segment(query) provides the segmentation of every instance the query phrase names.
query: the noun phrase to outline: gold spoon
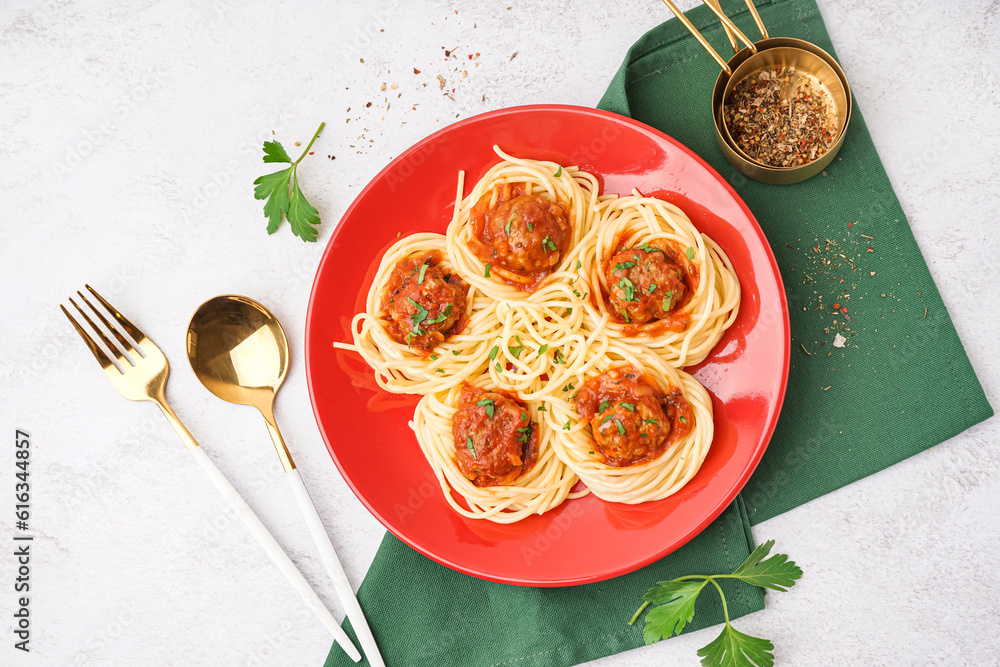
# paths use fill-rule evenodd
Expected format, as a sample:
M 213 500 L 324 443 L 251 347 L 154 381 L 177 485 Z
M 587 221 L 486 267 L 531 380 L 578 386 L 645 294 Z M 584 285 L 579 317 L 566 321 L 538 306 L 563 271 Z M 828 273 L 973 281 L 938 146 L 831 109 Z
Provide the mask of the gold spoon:
M 227 402 L 256 407 L 263 415 L 285 472 L 325 565 L 371 665 L 384 667 L 384 663 L 367 622 L 330 539 L 275 422 L 273 405 L 276 393 L 286 377 L 288 365 L 288 344 L 281 326 L 272 313 L 254 299 L 235 295 L 222 295 L 209 300 L 199 307 L 190 322 L 187 334 L 187 352 L 192 369 L 208 390 Z

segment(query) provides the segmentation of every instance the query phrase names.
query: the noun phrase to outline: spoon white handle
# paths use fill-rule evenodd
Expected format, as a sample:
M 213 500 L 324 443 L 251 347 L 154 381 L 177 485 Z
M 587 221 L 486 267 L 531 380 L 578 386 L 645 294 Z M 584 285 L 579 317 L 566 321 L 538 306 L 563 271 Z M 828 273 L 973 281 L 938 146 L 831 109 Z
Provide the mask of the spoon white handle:
M 323 523 L 297 469 L 292 469 L 286 473 L 294 493 L 322 559 L 333 581 L 335 589 L 344 607 L 363 649 L 364 653 L 372 667 L 386 667 L 367 621 Z
M 278 568 L 285 576 L 309 607 L 334 637 L 336 641 L 355 662 L 360 661 L 361 657 L 357 649 L 282 548 L 237 491 L 199 445 L 191 449 L 194 457 L 232 508 Z

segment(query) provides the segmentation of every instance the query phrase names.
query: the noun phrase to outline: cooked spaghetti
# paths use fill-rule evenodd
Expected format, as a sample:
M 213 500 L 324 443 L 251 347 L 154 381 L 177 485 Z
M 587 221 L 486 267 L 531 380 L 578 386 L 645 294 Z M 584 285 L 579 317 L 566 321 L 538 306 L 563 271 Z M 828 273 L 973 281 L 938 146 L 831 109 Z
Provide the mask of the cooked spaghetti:
M 626 343 L 642 345 L 654 351 L 672 366 L 679 368 L 700 363 L 712 350 L 739 313 L 740 285 L 728 257 L 714 241 L 698 231 L 679 207 L 653 197 L 645 197 L 636 192 L 627 197 L 603 199 L 592 244 L 581 252 L 584 272 L 594 293 L 587 306 L 586 324 L 589 329 L 604 328 L 612 338 Z
M 680 489 L 696 474 L 709 450 L 714 434 L 712 403 L 707 391 L 691 376 L 668 365 L 659 357 L 640 347 L 611 345 L 595 366 L 578 381 L 576 395 L 546 400 L 549 409 L 541 421 L 556 432 L 554 442 L 558 456 L 576 473 L 596 496 L 606 501 L 634 504 L 666 498 Z
M 574 167 L 565 167 L 553 162 L 514 158 L 493 146 L 502 161 L 489 170 L 475 185 L 469 195 L 462 198 L 462 180 L 453 219 L 447 230 L 447 252 L 462 279 L 496 301 L 519 299 L 553 281 L 574 279 L 571 270 L 578 258 L 575 251 L 592 228 L 598 196 L 598 182 L 593 176 Z
M 488 378 L 482 377 L 473 385 L 456 386 L 423 397 L 417 407 L 410 425 L 441 486 L 443 495 L 456 512 L 470 518 L 485 519 L 499 523 L 513 523 L 533 514 L 541 514 L 559 505 L 567 498 L 585 495 L 587 491 L 570 493 L 579 478 L 555 455 L 552 429 L 540 423 L 537 403 L 526 403 L 503 391 L 489 388 Z M 455 492 L 465 501 L 460 503 Z
M 384 255 L 362 311 L 352 321 L 353 344 L 335 346 L 358 351 L 375 371 L 379 385 L 391 392 L 423 394 L 410 424 L 449 504 L 461 515 L 505 524 L 546 512 L 564 501 L 591 492 L 604 500 L 632 504 L 661 499 L 674 493 L 696 474 L 711 444 L 714 431 L 711 400 L 706 390 L 680 367 L 702 362 L 736 318 L 741 290 L 728 257 L 712 240 L 700 233 L 678 207 L 637 193 L 627 197 L 599 196 L 597 179 L 573 166 L 512 157 L 493 147 L 501 159 L 464 196 L 464 173 L 459 176 L 454 213 L 446 234 L 417 234 L 397 241 Z M 570 492 L 581 479 L 587 488 Z
M 380 264 L 368 293 L 364 311 L 355 315 L 351 324 L 352 344 L 334 342 L 335 347 L 357 351 L 373 369 L 379 386 L 390 392 L 423 394 L 453 386 L 474 378 L 483 372 L 491 342 L 500 326 L 491 301 L 472 287 L 459 283 L 445 251 L 445 236 L 433 233 L 422 233 L 401 238 L 388 249 Z

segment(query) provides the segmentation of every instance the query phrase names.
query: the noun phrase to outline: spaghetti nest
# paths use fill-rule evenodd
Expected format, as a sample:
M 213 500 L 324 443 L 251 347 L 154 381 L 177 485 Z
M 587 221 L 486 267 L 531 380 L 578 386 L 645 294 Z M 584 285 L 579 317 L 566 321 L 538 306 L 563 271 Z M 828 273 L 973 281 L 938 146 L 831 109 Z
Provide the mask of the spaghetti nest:
M 500 160 L 464 195 L 464 174 L 460 174 L 454 212 L 446 234 L 416 234 L 395 242 L 381 259 L 362 311 L 352 320 L 352 343 L 334 345 L 359 352 L 375 372 L 379 385 L 390 392 L 422 394 L 410 425 L 448 503 L 461 515 L 505 524 L 546 512 L 566 500 L 590 493 L 611 502 L 639 503 L 668 497 L 694 476 L 705 457 L 713 437 L 712 405 L 706 389 L 679 368 L 702 361 L 736 317 L 740 288 L 728 258 L 714 242 L 697 231 L 680 209 L 654 198 L 600 196 L 597 178 L 575 167 L 509 156 L 494 146 Z
M 530 401 L 525 404 L 525 434 L 537 440 L 537 458 L 531 467 L 509 484 L 480 486 L 468 478 L 457 465 L 453 418 L 459 406 L 462 387 L 454 387 L 424 396 L 417 407 L 410 425 L 441 486 L 443 496 L 455 511 L 469 518 L 484 519 L 499 523 L 513 523 L 533 514 L 541 514 L 559 505 L 566 499 L 586 495 L 586 490 L 573 494 L 572 490 L 579 480 L 577 476 L 555 453 L 554 432 L 547 422 L 540 419 L 544 412 L 539 412 L 542 403 Z M 492 384 L 488 376 L 481 376 L 472 386 L 491 389 Z M 455 498 L 456 493 L 464 500 L 464 504 Z
M 583 372 L 575 385 L 577 393 L 550 396 L 545 402 L 548 408 L 542 422 L 556 433 L 554 444 L 557 454 L 596 496 L 606 501 L 634 504 L 663 499 L 678 491 L 696 474 L 709 450 L 714 434 L 712 402 L 708 393 L 691 375 L 667 365 L 661 357 L 640 346 L 612 344 L 598 357 L 598 361 Z M 612 465 L 617 461 L 596 442 L 594 422 L 580 414 L 581 395 L 594 380 L 608 378 L 613 370 L 620 376 L 642 382 L 650 386 L 649 394 L 667 402 L 686 403 L 685 409 L 677 411 L 671 422 L 666 447 L 659 453 L 656 448 L 641 451 L 640 461 L 627 465 Z M 635 429 L 640 444 L 644 439 L 643 427 L 654 428 L 654 424 L 641 423 L 656 420 L 642 413 L 634 396 L 609 393 L 602 395 L 609 406 L 594 415 L 614 433 L 620 428 L 623 436 Z M 642 414 L 638 428 L 617 417 L 619 413 L 632 417 Z M 618 406 L 626 405 L 614 413 L 616 400 Z
M 604 199 L 601 203 L 595 234 L 590 237 L 591 243 L 581 250 L 583 270 L 594 293 L 587 306 L 586 327 L 592 330 L 600 329 L 616 340 L 645 347 L 653 351 L 676 369 L 694 365 L 704 360 L 736 319 L 740 298 L 740 285 L 730 260 L 714 241 L 698 231 L 680 208 L 656 198 L 642 196 L 636 191 L 630 196 Z

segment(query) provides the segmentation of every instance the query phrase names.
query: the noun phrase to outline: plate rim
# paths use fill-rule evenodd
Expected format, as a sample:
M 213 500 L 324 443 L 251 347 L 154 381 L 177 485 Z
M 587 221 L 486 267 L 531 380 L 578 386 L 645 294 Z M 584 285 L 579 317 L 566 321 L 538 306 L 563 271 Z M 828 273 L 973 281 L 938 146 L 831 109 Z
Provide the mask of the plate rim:
M 505 584 L 535 587 L 554 587 L 580 585 L 605 581 L 636 571 L 676 551 L 702 532 L 730 505 L 743 489 L 758 466 L 771 441 L 783 408 L 790 368 L 790 313 L 782 277 L 773 250 L 757 219 L 742 198 L 722 175 L 694 151 L 664 132 L 630 117 L 590 107 L 559 104 L 534 104 L 501 108 L 468 117 L 439 129 L 404 150 L 368 181 L 341 216 L 329 238 L 314 276 L 307 307 L 304 335 L 304 360 L 307 384 L 313 415 L 327 450 L 342 478 L 355 496 L 389 533 L 424 556 L 450 569 L 481 579 Z M 313 318 L 315 312 L 318 283 L 337 239 L 344 228 L 342 224 L 376 184 L 399 163 L 403 162 L 443 135 L 465 126 L 498 117 L 537 112 L 561 112 L 591 116 L 627 125 L 671 143 L 704 168 L 717 180 L 744 212 L 752 226 L 765 252 L 779 292 L 782 316 L 784 352 L 780 387 L 775 398 L 775 409 L 751 458 L 735 485 L 703 518 L 664 548 L 651 555 L 618 568 L 593 575 L 541 580 L 500 577 L 436 554 L 395 531 L 388 520 L 382 516 L 360 492 L 342 466 L 335 452 L 320 415 L 312 372 Z

